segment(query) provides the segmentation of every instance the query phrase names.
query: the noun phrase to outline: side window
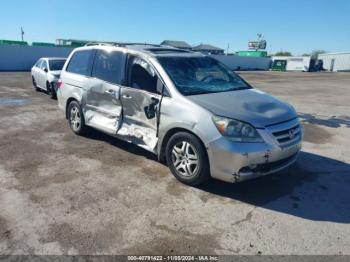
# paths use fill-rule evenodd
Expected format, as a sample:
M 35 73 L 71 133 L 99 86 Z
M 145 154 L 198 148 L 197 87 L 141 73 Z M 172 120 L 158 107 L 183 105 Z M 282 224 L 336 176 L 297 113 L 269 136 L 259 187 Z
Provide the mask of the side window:
M 41 66 L 40 67 L 43 71 L 46 67 L 48 70 L 48 65 L 46 60 L 43 60 Z
M 74 54 L 70 60 L 68 66 L 66 70 L 68 72 L 74 73 L 87 76 L 90 76 L 91 70 L 91 58 L 92 50 L 81 50 L 83 51 L 78 51 L 74 53 Z
M 131 57 L 129 63 L 129 86 L 134 88 L 139 89 L 153 93 L 157 93 L 157 82 L 158 78 L 152 67 L 145 61 L 142 59 L 135 57 Z
M 121 84 L 123 72 L 123 53 L 118 51 L 108 52 L 101 50 L 97 50 L 95 56 L 92 72 L 92 76 L 111 83 L 117 84 Z

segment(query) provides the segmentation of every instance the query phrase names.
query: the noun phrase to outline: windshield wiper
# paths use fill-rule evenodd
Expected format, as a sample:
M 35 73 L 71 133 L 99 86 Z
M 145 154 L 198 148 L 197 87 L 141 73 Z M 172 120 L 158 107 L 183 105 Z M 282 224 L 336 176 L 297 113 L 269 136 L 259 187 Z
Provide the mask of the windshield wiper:
M 211 93 L 213 92 L 207 91 L 198 91 L 196 92 L 191 92 L 186 94 L 187 96 L 194 95 L 198 95 Z
M 248 89 L 252 89 L 249 87 L 240 87 L 238 88 L 226 90 L 220 90 L 210 91 L 208 90 L 188 93 L 185 95 L 197 95 L 204 94 L 219 93 L 235 91 L 243 90 Z

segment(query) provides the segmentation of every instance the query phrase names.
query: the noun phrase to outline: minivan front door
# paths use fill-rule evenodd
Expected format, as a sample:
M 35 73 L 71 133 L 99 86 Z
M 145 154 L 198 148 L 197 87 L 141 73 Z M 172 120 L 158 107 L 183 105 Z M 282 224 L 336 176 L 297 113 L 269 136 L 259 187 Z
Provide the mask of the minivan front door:
M 121 128 L 118 132 L 118 135 L 127 136 L 132 142 L 149 150 L 154 151 L 158 140 L 157 128 L 159 115 L 159 107 L 161 99 L 161 95 L 157 93 L 158 78 L 152 67 L 144 60 L 135 56 L 129 56 L 127 74 L 127 87 L 121 87 L 121 98 L 123 109 L 123 120 Z
M 116 134 L 119 127 L 121 117 L 122 107 L 120 96 L 120 86 L 124 72 L 124 66 L 125 57 L 123 53 L 118 51 L 108 52 L 101 50 L 97 50 L 95 56 L 91 75 L 92 77 L 87 87 L 86 96 L 85 118 L 86 124 L 102 130 L 111 134 Z

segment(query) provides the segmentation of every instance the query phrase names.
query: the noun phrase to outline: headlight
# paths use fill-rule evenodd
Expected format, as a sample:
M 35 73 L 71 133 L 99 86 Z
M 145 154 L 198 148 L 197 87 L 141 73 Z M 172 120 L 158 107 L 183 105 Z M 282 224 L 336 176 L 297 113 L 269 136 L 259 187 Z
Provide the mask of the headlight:
M 228 118 L 217 116 L 213 116 L 213 120 L 219 132 L 225 137 L 233 141 L 240 142 L 264 142 L 262 138 L 259 134 L 254 127 L 249 124 L 236 120 Z

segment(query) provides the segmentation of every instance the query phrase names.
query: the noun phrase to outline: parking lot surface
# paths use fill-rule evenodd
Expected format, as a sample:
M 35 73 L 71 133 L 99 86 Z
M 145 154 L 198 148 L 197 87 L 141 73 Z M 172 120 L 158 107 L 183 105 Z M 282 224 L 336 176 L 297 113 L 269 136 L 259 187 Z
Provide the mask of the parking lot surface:
M 240 74 L 254 86 L 272 94 L 294 105 L 306 129 L 302 152 L 297 163 L 286 171 L 239 184 L 228 184 L 214 180 L 198 188 L 183 185 L 173 177 L 167 167 L 157 161 L 153 155 L 137 147 L 95 131 L 84 137 L 76 136 L 71 132 L 63 115 L 57 106 L 57 101 L 50 99 L 44 92 L 36 92 L 31 85 L 30 73 L 0 73 L 0 254 L 208 254 L 350 254 L 350 73 L 302 73 L 246 72 Z

